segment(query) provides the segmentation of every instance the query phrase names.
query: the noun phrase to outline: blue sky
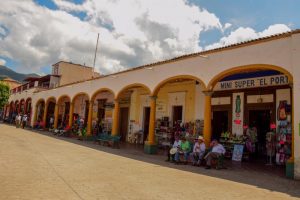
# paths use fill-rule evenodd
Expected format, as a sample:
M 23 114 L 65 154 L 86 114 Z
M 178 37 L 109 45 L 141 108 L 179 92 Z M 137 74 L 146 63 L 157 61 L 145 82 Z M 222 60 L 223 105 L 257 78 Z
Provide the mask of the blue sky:
M 0 12 L 0 16 L 3 20 L 0 24 L 0 63 L 20 72 L 30 73 L 34 72 L 44 74 L 51 72 L 51 64 L 55 63 L 60 60 L 66 60 L 81 64 L 86 63 L 91 66 L 92 54 L 97 33 L 101 31 L 100 38 L 101 51 L 96 68 L 99 72 L 111 73 L 151 62 L 161 60 L 180 55 L 217 47 L 272 34 L 282 31 L 292 30 L 300 28 L 300 12 L 296 9 L 300 8 L 300 1 L 294 0 L 250 0 L 246 1 L 228 0 L 224 1 L 216 0 L 191 0 L 187 2 L 183 0 L 147 1 L 140 0 L 138 6 L 131 0 L 122 1 L 92 0 L 87 1 L 83 0 L 35 0 L 28 4 L 15 0 L 4 2 Z M 17 47 L 11 41 L 16 41 L 22 45 Z M 192 40 L 197 34 L 198 38 Z M 15 16 L 10 14 L 15 12 Z
M 219 0 L 190 0 L 190 2 L 201 7 L 206 9 L 211 12 L 217 15 L 223 23 L 227 22 L 232 24 L 231 29 L 235 29 L 239 27 L 251 27 L 257 31 L 261 31 L 270 25 L 275 24 L 284 24 L 288 25 L 292 29 L 296 29 L 300 28 L 300 14 L 299 10 L 300 6 L 300 1 L 296 0 L 249 0 L 245 1 L 231 0 L 222 1 L 223 3 Z M 203 39 L 204 44 L 209 44 L 218 41 L 219 38 L 222 37 L 222 33 L 218 31 L 210 31 L 203 34 L 204 41 Z M 228 34 L 230 30 L 225 31 L 225 35 Z

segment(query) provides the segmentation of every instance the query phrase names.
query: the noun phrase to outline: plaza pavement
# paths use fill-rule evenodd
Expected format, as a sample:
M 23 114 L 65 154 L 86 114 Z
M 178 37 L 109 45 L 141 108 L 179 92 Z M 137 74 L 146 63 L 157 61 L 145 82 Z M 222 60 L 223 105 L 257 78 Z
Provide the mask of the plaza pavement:
M 42 133 L 19 129 L 9 125 L 0 124 L 0 199 L 26 199 L 30 200 L 37 199 L 97 199 L 101 200 L 112 199 L 135 199 L 139 200 L 166 199 L 178 200 L 183 199 L 205 199 L 209 200 L 216 199 L 220 200 L 227 199 L 233 200 L 237 199 L 241 200 L 245 199 L 250 200 L 266 199 L 279 200 L 300 198 L 300 182 L 286 179 L 280 176 L 273 176 L 269 173 L 265 173 L 240 169 L 208 170 L 201 168 L 181 165 L 177 166 L 163 161 L 164 157 L 155 155 L 147 155 L 137 151 L 129 151 L 104 147 L 88 142 L 74 140 L 55 137 Z

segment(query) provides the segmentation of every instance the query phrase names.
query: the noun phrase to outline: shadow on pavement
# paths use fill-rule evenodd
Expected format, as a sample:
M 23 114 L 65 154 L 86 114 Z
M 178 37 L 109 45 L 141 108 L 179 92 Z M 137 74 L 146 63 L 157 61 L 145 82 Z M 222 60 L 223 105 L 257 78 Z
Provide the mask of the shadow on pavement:
M 232 163 L 229 159 L 225 163 L 226 169 L 218 170 L 213 169 L 207 170 L 203 167 L 196 167 L 189 165 L 174 165 L 173 163 L 165 162 L 166 156 L 162 154 L 154 155 L 145 154 L 143 151 L 143 146 L 141 145 L 121 144 L 121 149 L 114 149 L 110 147 L 100 145 L 92 141 L 82 141 L 75 138 L 58 137 L 49 132 L 35 131 L 34 132 L 50 137 L 94 149 L 100 151 L 144 162 L 153 164 L 159 167 L 166 167 L 184 171 L 212 177 L 220 179 L 223 179 L 253 186 L 271 191 L 283 193 L 290 195 L 290 196 L 300 198 L 300 181 L 287 179 L 284 174 L 284 169 L 277 166 L 267 166 L 263 164 L 245 163 Z

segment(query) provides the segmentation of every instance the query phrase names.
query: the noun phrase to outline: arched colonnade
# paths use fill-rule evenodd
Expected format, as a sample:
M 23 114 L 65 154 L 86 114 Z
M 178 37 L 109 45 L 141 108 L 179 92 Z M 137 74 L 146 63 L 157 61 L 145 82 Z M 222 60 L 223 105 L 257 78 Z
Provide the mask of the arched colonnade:
M 54 128 L 58 128 L 60 124 L 64 123 L 72 126 L 74 119 L 74 113 L 85 120 L 84 123 L 86 125 L 87 135 L 91 135 L 93 131 L 93 121 L 101 120 L 103 114 L 102 107 L 103 105 L 112 107 L 111 112 L 112 125 L 111 130 L 111 135 L 116 135 L 120 134 L 120 111 L 128 93 L 133 91 L 137 88 L 141 88 L 143 92 L 149 99 L 149 107 L 150 109 L 147 139 L 144 144 L 151 149 L 155 144 L 155 125 L 157 106 L 157 96 L 162 88 L 168 83 L 185 80 L 189 80 L 201 85 L 201 90 L 204 95 L 204 105 L 203 109 L 204 127 L 203 134 L 206 142 L 208 145 L 212 137 L 211 117 L 212 111 L 212 95 L 216 84 L 224 78 L 239 73 L 260 70 L 272 70 L 280 72 L 288 77 L 290 84 L 293 82 L 293 78 L 290 72 L 283 68 L 277 66 L 256 64 L 257 65 L 251 65 L 235 67 L 228 69 L 217 74 L 208 81 L 204 81 L 197 76 L 189 75 L 179 75 L 167 77 L 163 80 L 158 82 L 155 87 L 150 87 L 143 83 L 131 83 L 116 91 L 108 86 L 98 89 L 91 93 L 87 93 L 84 91 L 78 91 L 74 96 L 67 93 L 54 97 L 50 97 L 46 99 L 40 98 L 35 104 L 34 122 L 38 120 L 38 116 L 42 114 L 44 121 L 47 121 L 47 117 L 49 110 L 48 106 L 52 102 L 54 106 L 52 110 L 54 119 Z M 11 102 L 9 106 L 9 110 L 19 107 L 21 101 Z M 80 106 L 83 110 L 77 110 Z M 40 107 L 44 105 L 44 109 Z

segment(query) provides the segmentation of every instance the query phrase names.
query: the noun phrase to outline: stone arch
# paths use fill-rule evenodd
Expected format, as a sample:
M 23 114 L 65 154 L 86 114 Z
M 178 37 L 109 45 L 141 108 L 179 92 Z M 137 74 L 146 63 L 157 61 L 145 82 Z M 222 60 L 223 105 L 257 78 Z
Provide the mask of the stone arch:
M 112 93 L 115 98 L 115 93 L 113 92 L 114 91 L 108 88 L 101 88 L 99 89 L 93 93 L 91 97 L 91 101 L 94 101 L 96 97 L 99 93 L 108 91 L 108 92 Z
M 253 64 L 249 65 L 244 65 L 230 68 L 219 73 L 212 78 L 209 83 L 207 87 L 208 91 L 212 91 L 215 86 L 219 81 L 228 76 L 236 74 L 245 72 L 249 72 L 257 70 L 272 70 L 280 72 L 287 76 L 290 84 L 293 84 L 293 75 L 286 69 L 282 67 L 274 65 L 266 64 Z M 293 87 L 291 87 L 291 91 L 292 95 L 291 99 L 292 107 L 292 118 L 291 116 L 292 124 L 292 161 L 294 158 L 294 149 L 295 151 L 294 144 L 294 136 L 295 132 L 294 127 L 294 103 L 293 96 L 294 94 Z
M 145 85 L 141 83 L 135 83 L 128 85 L 122 88 L 117 94 L 116 98 L 117 100 L 120 96 L 120 94 L 128 89 L 132 88 L 133 87 L 141 87 L 146 89 L 149 93 L 150 95 L 151 93 L 151 91 L 148 86 Z
M 60 103 L 61 100 L 65 98 L 69 98 L 68 99 L 71 103 L 71 97 L 68 95 L 62 95 L 58 97 L 57 102 L 58 103 Z
M 201 83 L 203 90 L 206 90 L 206 85 L 202 80 L 197 77 L 190 75 L 181 75 L 177 76 L 173 76 L 166 79 L 157 84 L 154 89 L 151 95 L 152 96 L 156 96 L 158 93 L 161 87 L 162 87 L 169 82 L 173 80 L 180 79 L 189 79 L 199 81 L 197 82 Z
M 83 95 L 87 96 L 89 100 L 90 100 L 90 99 L 89 95 L 85 92 L 80 92 L 76 94 L 73 96 L 73 97 L 71 102 L 74 103 L 74 101 L 78 96 Z
M 55 104 L 56 102 L 56 97 L 52 96 L 48 98 L 47 97 L 46 104 L 46 105 L 49 104 L 50 101 L 53 100 L 54 100 Z

